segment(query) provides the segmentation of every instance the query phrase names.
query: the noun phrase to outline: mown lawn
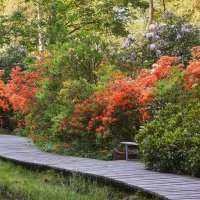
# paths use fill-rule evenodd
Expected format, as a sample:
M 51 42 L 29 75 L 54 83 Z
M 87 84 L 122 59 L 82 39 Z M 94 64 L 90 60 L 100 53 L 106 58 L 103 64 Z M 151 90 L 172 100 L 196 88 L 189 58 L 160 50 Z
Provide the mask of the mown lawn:
M 121 189 L 114 187 L 108 186 L 93 180 L 94 181 L 75 175 L 65 175 L 61 173 L 56 172 L 52 170 L 42 170 L 26 168 L 16 165 L 12 163 L 0 160 L 0 200 L 155 200 L 155 198 L 148 197 L 145 195 L 138 192 L 130 191 L 125 191 Z

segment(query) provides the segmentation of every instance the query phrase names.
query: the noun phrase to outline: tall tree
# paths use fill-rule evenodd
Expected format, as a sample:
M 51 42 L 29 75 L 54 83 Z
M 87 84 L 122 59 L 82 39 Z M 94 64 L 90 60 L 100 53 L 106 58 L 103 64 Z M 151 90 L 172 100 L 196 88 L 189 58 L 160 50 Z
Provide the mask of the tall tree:
M 149 0 L 149 16 L 147 28 L 147 30 L 152 23 L 153 23 L 154 15 L 154 0 Z

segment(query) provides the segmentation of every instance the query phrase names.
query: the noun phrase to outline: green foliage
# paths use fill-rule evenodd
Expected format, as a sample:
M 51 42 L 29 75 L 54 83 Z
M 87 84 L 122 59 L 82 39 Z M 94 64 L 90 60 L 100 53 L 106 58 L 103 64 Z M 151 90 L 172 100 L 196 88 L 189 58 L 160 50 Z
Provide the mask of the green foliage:
M 199 97 L 194 98 L 194 94 L 198 94 L 199 88 L 194 89 L 197 91 L 187 92 L 182 86 L 182 80 L 180 72 L 178 74 L 174 75 L 169 79 L 164 81 L 161 81 L 157 88 L 157 105 L 153 120 L 147 123 L 141 128 L 137 139 L 141 145 L 141 154 L 147 166 L 152 169 L 168 172 L 181 173 L 187 173 L 196 176 L 200 176 L 199 172 L 200 154 L 199 155 L 200 147 L 200 137 L 199 130 L 200 110 Z
M 40 134 L 54 135 L 61 134 L 60 128 L 62 119 L 63 119 L 69 116 L 73 110 L 74 104 L 83 100 L 93 93 L 96 87 L 97 82 L 99 81 L 98 72 L 101 68 L 101 64 L 104 54 L 104 44 L 98 35 L 90 32 L 82 32 L 79 37 L 67 43 L 54 45 L 51 48 L 50 57 L 48 63 L 44 66 L 45 70 L 44 79 L 41 83 L 39 92 L 37 96 L 37 106 L 34 107 L 31 114 L 27 118 L 28 122 L 31 122 L 27 127 L 29 131 L 32 123 L 37 124 L 34 131 Z
M 155 91 L 156 100 L 154 104 L 153 106 L 152 104 L 152 113 L 154 113 L 161 109 L 164 109 L 166 105 L 166 104 L 170 103 L 175 104 L 180 101 L 183 105 L 188 100 L 187 97 L 188 94 L 184 91 L 184 71 L 181 71 L 181 69 L 173 69 L 172 73 L 169 78 L 163 80 L 157 83 Z
M 10 47 L 0 54 L 0 67 L 4 70 L 5 70 L 6 77 L 8 77 L 10 73 L 12 68 L 18 66 L 20 66 L 23 70 L 25 62 L 25 57 L 26 59 L 27 54 L 26 50 L 22 47 L 18 46 L 19 47 Z
M 69 101 L 75 104 L 81 101 L 91 95 L 94 89 L 93 89 L 92 85 L 88 83 L 85 79 L 81 79 L 79 80 L 71 80 L 65 81 L 63 82 L 63 86 L 60 91 L 59 94 L 60 97 L 62 102 L 65 103 Z M 84 92 L 83 90 L 84 87 Z
M 181 16 L 187 18 L 191 22 L 199 25 L 200 13 L 200 1 L 198 0 L 167 0 L 166 2 L 166 6 L 168 10 L 172 10 L 173 11 L 179 16 Z
M 24 11 L 18 11 L 14 12 L 11 16 L 6 16 L 4 15 L 0 16 L 0 25 L 1 29 L 0 34 L 0 41 L 1 47 L 8 46 L 22 46 L 30 50 L 35 50 L 37 47 L 37 30 L 36 25 L 33 21 L 32 23 L 23 12 Z
M 57 75 L 61 75 L 61 78 L 65 80 L 69 77 L 72 79 L 78 79 L 82 78 L 86 79 L 89 83 L 95 83 L 97 78 L 95 72 L 101 64 L 105 51 L 106 45 L 102 38 L 100 37 L 98 33 L 88 32 L 83 31 L 76 38 L 72 40 L 67 43 L 61 44 L 56 45 L 52 47 L 52 52 L 53 57 L 51 65 L 52 65 L 51 73 L 53 73 Z

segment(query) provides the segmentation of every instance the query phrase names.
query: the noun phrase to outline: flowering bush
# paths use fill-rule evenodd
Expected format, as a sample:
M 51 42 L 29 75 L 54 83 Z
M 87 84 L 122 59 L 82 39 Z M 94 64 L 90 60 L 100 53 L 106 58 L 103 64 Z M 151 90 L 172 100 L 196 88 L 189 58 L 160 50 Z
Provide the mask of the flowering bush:
M 11 106 L 14 111 L 18 111 L 22 113 L 26 113 L 27 112 L 31 102 L 32 104 L 35 97 L 37 89 L 36 84 L 37 82 L 40 78 L 40 74 L 37 72 L 26 72 L 22 71 L 20 67 L 15 67 L 11 72 L 10 78 L 11 76 L 11 78 L 5 86 L 5 90 L 6 92 L 5 96 L 6 96 Z
M 114 132 L 118 131 L 118 137 L 122 136 L 127 138 L 133 136 L 134 130 L 137 131 L 141 123 L 151 118 L 150 110 L 149 109 L 154 100 L 154 89 L 158 81 L 163 79 L 167 77 L 170 73 L 173 66 L 177 64 L 177 58 L 165 56 L 166 57 L 161 57 L 159 61 L 154 65 L 154 70 L 141 70 L 141 71 L 136 79 L 126 77 L 122 75 L 118 75 L 115 80 L 110 83 L 107 87 L 102 90 L 97 92 L 93 95 L 81 103 L 75 106 L 75 110 L 73 114 L 71 119 L 65 119 L 62 124 L 62 128 L 67 128 L 71 127 L 82 131 L 86 131 L 95 132 L 99 135 L 105 136 L 109 133 L 114 134 Z
M 0 80 L 0 107 L 1 111 L 2 111 L 4 112 L 9 110 L 9 104 L 8 100 L 6 96 L 6 85 L 3 80 Z M 2 70 L 1 69 L 0 74 L 1 79 L 4 74 L 4 71 Z
M 40 73 L 39 71 L 29 72 L 22 71 L 21 67 L 16 67 L 11 70 L 10 79 L 6 82 L 3 81 L 4 71 L 2 70 L 0 71 L 0 75 L 2 79 L 0 81 L 0 106 L 1 118 L 6 118 L 6 119 L 11 116 L 13 112 L 17 112 L 21 115 L 27 114 L 30 110 L 29 109 L 31 104 L 33 104 L 35 99 L 37 88 L 36 82 L 40 79 Z M 18 121 L 18 125 L 23 125 L 24 127 L 24 121 L 22 118 Z M 1 122 L 1 127 L 5 126 L 4 122 Z M 11 127 L 7 127 L 5 128 L 9 128 Z
M 194 61 L 196 62 L 192 62 L 187 68 L 185 75 L 185 83 L 187 88 L 192 88 L 196 86 L 200 83 L 200 61 Z
M 200 60 L 200 46 L 196 46 L 198 47 L 193 47 L 192 50 L 192 55 L 194 60 Z
M 163 18 L 162 22 L 153 24 L 150 25 L 148 32 L 145 33 L 142 42 L 137 40 L 133 35 L 129 34 L 125 39 L 122 45 L 120 53 L 118 62 L 128 71 L 132 70 L 132 66 L 146 66 L 150 67 L 158 58 L 165 55 L 180 57 L 180 62 L 186 65 L 191 58 L 191 48 L 200 44 L 200 28 L 189 23 L 183 19 L 175 16 L 171 13 L 166 12 Z

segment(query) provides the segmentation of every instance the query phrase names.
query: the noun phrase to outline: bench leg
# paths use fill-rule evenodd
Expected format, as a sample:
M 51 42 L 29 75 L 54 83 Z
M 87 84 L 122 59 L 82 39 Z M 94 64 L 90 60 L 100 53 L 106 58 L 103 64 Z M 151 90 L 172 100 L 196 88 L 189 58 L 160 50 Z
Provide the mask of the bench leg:
M 128 145 L 125 145 L 126 155 L 126 161 L 128 161 Z

